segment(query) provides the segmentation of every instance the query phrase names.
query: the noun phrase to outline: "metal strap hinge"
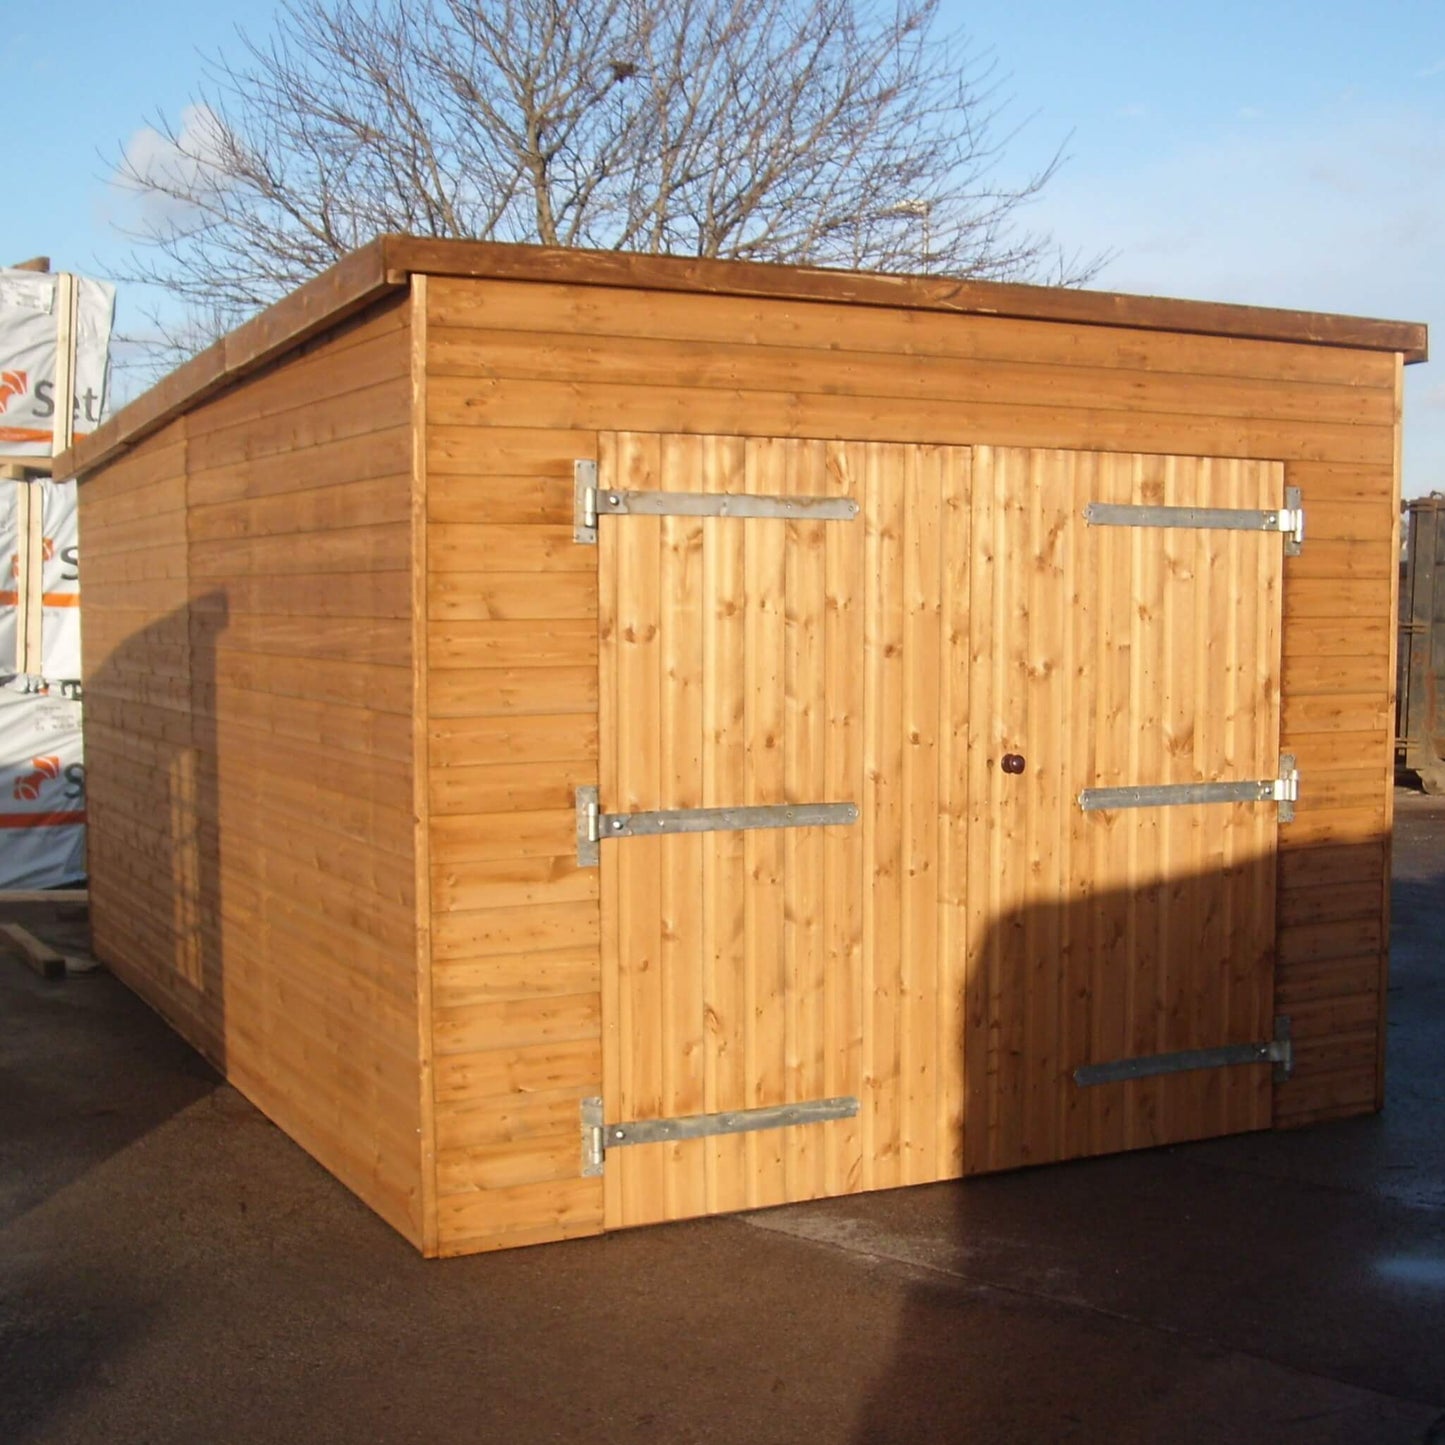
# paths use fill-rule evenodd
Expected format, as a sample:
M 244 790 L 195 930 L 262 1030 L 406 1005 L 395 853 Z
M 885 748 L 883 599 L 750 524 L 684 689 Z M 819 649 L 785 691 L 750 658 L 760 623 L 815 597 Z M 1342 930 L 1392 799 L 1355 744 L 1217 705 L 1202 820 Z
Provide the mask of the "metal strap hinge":
M 596 545 L 598 517 L 602 515 L 667 516 L 818 521 L 847 521 L 857 517 L 860 505 L 852 498 L 833 496 L 798 496 L 732 493 L 647 491 L 599 488 L 597 462 L 581 460 L 574 462 L 574 541 Z
M 1077 1086 L 1086 1087 L 1189 1071 L 1263 1063 L 1273 1064 L 1275 1082 L 1283 1082 L 1291 1076 L 1293 1064 L 1291 1025 L 1288 1015 L 1275 1018 L 1274 1038 L 1263 1042 L 1224 1046 L 1210 1049 L 1185 1050 L 1123 1059 L 1105 1063 L 1085 1065 L 1075 1069 L 1073 1077 Z
M 1122 526 L 1146 528 L 1183 528 L 1201 530 L 1226 530 L 1280 533 L 1285 536 L 1285 556 L 1300 556 L 1304 538 L 1305 518 L 1300 487 L 1288 486 L 1285 490 L 1285 506 L 1279 509 L 1214 508 L 1133 504 L 1089 503 L 1084 509 L 1085 521 L 1092 526 Z
M 1282 823 L 1293 821 L 1296 803 L 1300 796 L 1300 777 L 1293 754 L 1281 754 L 1279 775 L 1272 779 L 1113 787 L 1083 789 L 1078 796 L 1078 805 L 1087 812 L 1140 808 L 1248 802 L 1276 802 L 1279 806 L 1278 820 Z
M 666 1142 L 677 1142 L 712 1136 L 820 1123 L 857 1116 L 860 1107 L 858 1097 L 842 1096 L 790 1104 L 660 1119 L 605 1124 L 603 1101 L 599 1096 L 581 1100 L 582 1156 L 582 1177 L 601 1176 L 607 1151 L 621 1147 Z
M 577 853 L 579 867 L 598 867 L 600 841 L 610 839 L 776 828 L 848 825 L 857 821 L 859 808 L 853 803 L 788 804 L 744 807 L 682 809 L 627 813 L 605 813 L 600 810 L 598 788 L 585 785 L 576 789 Z

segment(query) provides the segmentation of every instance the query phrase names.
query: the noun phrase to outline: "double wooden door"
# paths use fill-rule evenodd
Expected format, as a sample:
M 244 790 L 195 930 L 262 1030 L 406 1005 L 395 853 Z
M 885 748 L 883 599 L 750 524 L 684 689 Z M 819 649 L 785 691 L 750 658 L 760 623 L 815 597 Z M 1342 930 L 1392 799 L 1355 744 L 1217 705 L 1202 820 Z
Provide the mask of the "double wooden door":
M 609 1226 L 757 1206 L 1264 1126 L 1269 1118 L 1269 1069 L 1233 1067 L 1084 1087 L 1074 1076 L 1080 1065 L 1261 1040 L 1271 1033 L 1275 807 L 1265 802 L 1085 811 L 1084 789 L 1274 777 L 1278 769 L 1280 537 L 1229 531 L 1091 526 L 1089 503 L 1278 508 L 1283 480 L 1278 464 L 1061 452 L 617 433 L 602 437 L 598 481 L 602 493 L 851 500 L 851 514 L 718 515 L 706 506 L 600 518 L 600 808 L 605 815 L 851 803 L 857 821 L 601 840 L 605 1120 L 613 1129 L 656 1120 L 705 1121 L 700 1136 L 608 1148 L 603 1173 Z M 705 1120 L 799 1106 L 831 1105 L 817 1121 L 708 1133 Z

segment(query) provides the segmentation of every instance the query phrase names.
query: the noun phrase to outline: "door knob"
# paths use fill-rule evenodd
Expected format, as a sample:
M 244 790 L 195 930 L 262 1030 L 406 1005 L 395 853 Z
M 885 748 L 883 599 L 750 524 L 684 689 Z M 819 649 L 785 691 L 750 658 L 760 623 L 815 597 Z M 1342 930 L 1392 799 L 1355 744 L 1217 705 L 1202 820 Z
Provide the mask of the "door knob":
M 1000 765 L 1004 773 L 1016 775 L 1021 774 L 1025 771 L 1025 759 L 1022 755 L 1014 753 L 1003 754 Z

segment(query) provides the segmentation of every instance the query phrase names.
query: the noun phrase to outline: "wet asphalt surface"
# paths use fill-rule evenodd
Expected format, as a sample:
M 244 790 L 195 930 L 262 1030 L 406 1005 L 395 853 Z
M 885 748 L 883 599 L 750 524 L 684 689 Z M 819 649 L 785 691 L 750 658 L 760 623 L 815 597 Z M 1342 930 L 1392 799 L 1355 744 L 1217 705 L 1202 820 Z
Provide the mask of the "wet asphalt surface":
M 859 1442 L 1445 1442 L 1445 803 L 1401 792 L 1397 818 L 1388 1100 L 1384 1115 L 1285 1134 L 1261 1135 L 461 1260 L 426 1263 L 240 1097 L 103 971 L 50 984 L 0 955 L 0 1445 L 203 1442 Z M 82 927 L 39 908 L 9 915 L 69 948 Z

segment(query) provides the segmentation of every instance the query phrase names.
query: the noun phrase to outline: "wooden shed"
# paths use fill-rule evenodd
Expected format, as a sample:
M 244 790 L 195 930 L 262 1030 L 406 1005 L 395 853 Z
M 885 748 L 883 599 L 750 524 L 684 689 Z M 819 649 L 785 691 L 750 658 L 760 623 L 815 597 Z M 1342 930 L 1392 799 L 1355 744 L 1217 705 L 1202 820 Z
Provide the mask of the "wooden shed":
M 274 1120 L 425 1254 L 451 1254 L 1373 1111 L 1382 1105 L 1402 366 L 1426 355 L 1421 325 L 1040 288 L 385 237 L 364 248 L 186 365 L 60 460 L 82 478 L 91 897 L 96 952 Z

